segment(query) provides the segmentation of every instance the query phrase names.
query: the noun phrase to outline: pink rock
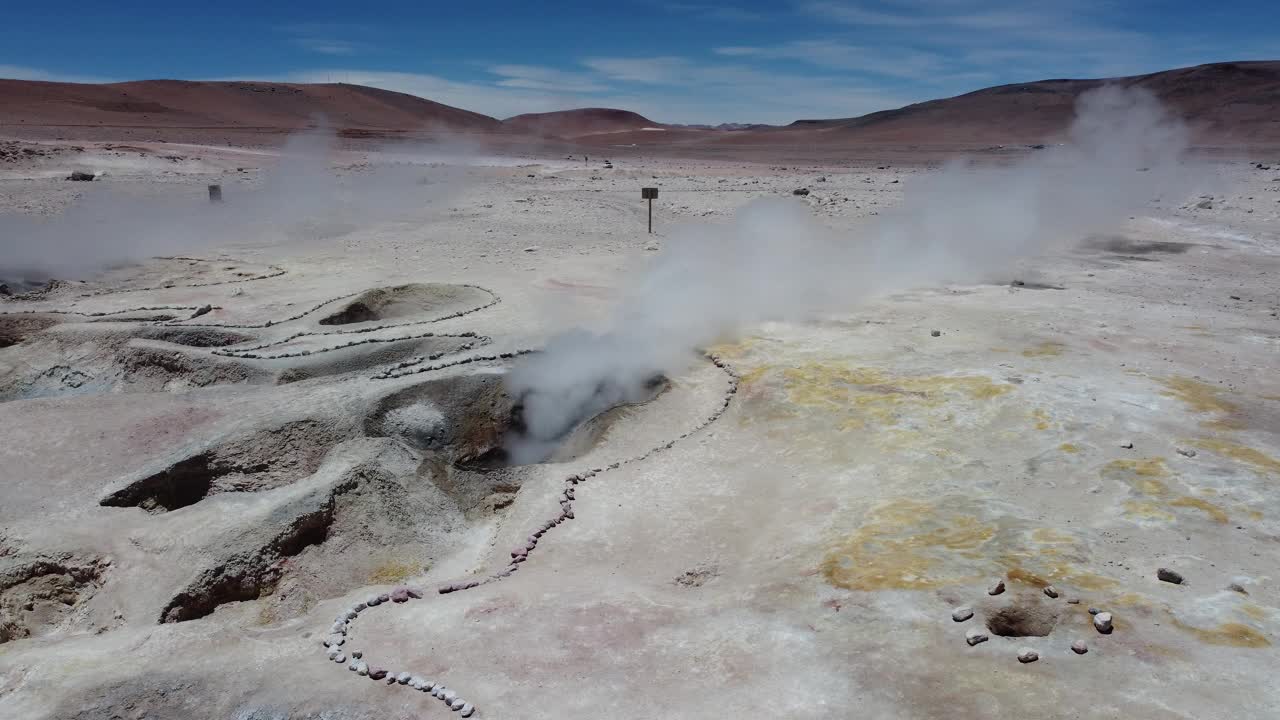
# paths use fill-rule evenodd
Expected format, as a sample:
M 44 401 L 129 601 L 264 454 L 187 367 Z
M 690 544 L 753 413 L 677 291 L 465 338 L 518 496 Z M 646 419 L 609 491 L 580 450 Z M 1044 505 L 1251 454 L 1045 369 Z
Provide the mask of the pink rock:
M 409 595 L 406 589 L 402 588 L 399 588 L 390 593 L 390 598 L 392 602 L 403 603 L 409 599 Z
M 447 594 L 453 592 L 457 589 L 455 585 L 451 584 L 447 584 L 439 587 L 438 592 L 441 594 Z
M 421 599 L 423 596 L 423 592 L 420 588 L 406 587 L 405 591 L 409 597 L 416 599 Z

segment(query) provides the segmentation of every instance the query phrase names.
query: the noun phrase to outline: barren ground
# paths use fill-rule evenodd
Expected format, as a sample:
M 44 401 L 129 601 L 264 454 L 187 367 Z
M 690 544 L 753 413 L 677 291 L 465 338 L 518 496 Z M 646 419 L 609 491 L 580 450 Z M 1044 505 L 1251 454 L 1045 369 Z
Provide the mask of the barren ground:
M 497 469 L 473 461 L 491 448 L 511 409 L 499 377 L 513 353 L 537 348 L 568 320 L 604 314 L 629 268 L 660 249 L 675 221 L 721 222 L 749 199 L 810 188 L 804 203 L 835 229 L 896 203 L 928 167 L 925 162 L 815 166 L 614 158 L 613 168 L 555 157 L 481 160 L 453 175 L 456 193 L 410 219 L 243 240 L 113 270 L 29 299 L 0 301 L 0 716 L 8 718 L 446 718 L 450 710 L 427 693 L 366 678 L 328 659 L 320 641 L 351 606 L 408 584 L 425 596 L 361 610 L 340 648 L 374 666 L 444 683 L 489 718 L 958 718 L 1272 718 L 1280 704 L 1280 601 L 1280 165 L 1225 160 L 1216 166 L 1223 191 L 1210 201 L 1167 202 L 1077 249 L 1028 263 L 1001 283 L 907 291 L 808 324 L 768 324 L 722 347 L 647 403 L 613 410 L 579 429 L 553 463 Z M 199 197 L 208 182 L 251 189 L 269 153 L 167 144 L 177 160 L 84 142 L 83 148 L 0 163 L 0 211 L 54 213 L 105 187 L 148 197 Z M 641 185 L 659 185 L 656 235 L 645 235 Z M 93 184 L 60 179 L 77 168 L 109 170 Z M 1089 609 L 1113 613 L 1114 632 L 1095 631 Z M 1161 566 L 1183 574 L 1181 586 L 1156 579 Z M 971 628 L 985 629 L 990 641 L 967 645 Z M 1020 648 L 1038 651 L 1038 662 L 1019 664 Z M 973 607 L 973 619 L 952 621 L 957 606 Z

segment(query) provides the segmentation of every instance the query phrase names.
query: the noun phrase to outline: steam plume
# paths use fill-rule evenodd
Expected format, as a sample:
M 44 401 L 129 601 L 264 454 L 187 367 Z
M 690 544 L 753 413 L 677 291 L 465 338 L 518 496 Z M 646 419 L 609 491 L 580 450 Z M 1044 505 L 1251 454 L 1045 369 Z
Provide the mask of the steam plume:
M 698 225 L 680 229 L 626 293 L 603 331 L 574 330 L 553 338 L 542 353 L 528 356 L 508 375 L 508 390 L 522 402 L 528 442 L 509 451 L 527 461 L 579 422 L 619 402 L 643 397 L 645 383 L 656 375 L 682 372 L 694 358 L 697 349 L 734 336 L 746 327 L 768 320 L 801 320 L 823 312 L 845 311 L 870 297 L 929 284 L 983 281 L 1010 270 L 1015 262 L 1115 226 L 1159 194 L 1185 190 L 1182 160 L 1189 132 L 1146 91 L 1105 87 L 1080 97 L 1066 143 L 1037 153 L 1006 167 L 977 167 L 959 162 L 914 185 L 901 206 L 845 235 L 824 228 L 798 201 L 762 200 L 744 207 L 729 226 Z

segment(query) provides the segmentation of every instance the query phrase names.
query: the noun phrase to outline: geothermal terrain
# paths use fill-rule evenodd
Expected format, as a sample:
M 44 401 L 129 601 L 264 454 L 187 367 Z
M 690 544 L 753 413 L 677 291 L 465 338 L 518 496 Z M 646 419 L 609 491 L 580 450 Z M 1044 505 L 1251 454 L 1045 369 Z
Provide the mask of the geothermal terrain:
M 607 328 L 646 267 L 678 254 L 689 238 L 736 227 L 742 206 L 768 199 L 832 236 L 856 240 L 949 172 L 978 182 L 986 171 L 1035 161 L 1035 134 L 950 148 L 739 140 L 788 130 L 626 129 L 626 116 L 596 111 L 497 126 L 448 108 L 461 127 L 395 140 L 373 120 L 335 121 L 332 144 L 280 147 L 307 114 L 240 123 L 156 127 L 142 117 L 183 99 L 175 92 L 118 110 L 143 125 L 75 131 L 68 117 L 0 127 L 0 232 L 5 293 L 0 299 L 0 718 L 121 718 L 685 718 L 1272 718 L 1280 699 L 1280 261 L 1280 151 L 1248 116 L 1249 144 L 1201 141 L 1188 157 L 1194 182 L 1143 201 L 1115 221 L 1001 262 L 963 283 L 932 273 L 888 284 L 884 252 L 849 270 L 846 285 L 876 288 L 810 314 L 750 317 L 608 409 L 582 411 L 538 458 L 508 452 L 527 416 L 504 377 L 571 327 Z M 683 305 L 648 322 L 682 328 L 686 316 L 752 301 L 739 287 L 708 306 Z M 718 271 L 753 261 L 730 246 L 689 281 L 721 289 Z M 650 236 L 640 187 L 659 187 Z M 968 170 L 941 167 L 962 154 L 980 160 Z M 223 203 L 207 202 L 209 184 L 222 186 Z M 974 204 L 952 203 L 957 224 Z M 890 266 L 925 266 L 924 254 Z

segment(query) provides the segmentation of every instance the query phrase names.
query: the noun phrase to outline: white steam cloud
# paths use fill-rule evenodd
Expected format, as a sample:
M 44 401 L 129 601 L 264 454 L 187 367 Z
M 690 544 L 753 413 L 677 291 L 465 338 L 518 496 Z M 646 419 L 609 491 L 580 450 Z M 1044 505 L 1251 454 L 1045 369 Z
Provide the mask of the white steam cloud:
M 292 135 L 283 147 L 277 162 L 264 171 L 260 187 L 223 185 L 225 203 L 211 204 L 202 192 L 182 197 L 140 196 L 112 186 L 110 177 L 61 214 L 49 217 L 16 214 L 0 215 L 0 279 L 41 281 L 53 278 L 80 278 L 111 266 L 155 256 L 197 252 L 204 248 L 240 242 L 323 237 L 346 233 L 363 223 L 396 220 L 427 207 L 459 189 L 460 169 L 454 164 L 473 150 L 450 139 L 448 148 L 413 146 L 395 148 L 394 164 L 364 165 L 339 172 L 334 167 L 334 134 L 325 128 Z
M 1066 143 L 1037 152 L 1010 165 L 977 167 L 959 162 L 911 187 L 902 205 L 846 235 L 821 226 L 802 204 L 788 200 L 758 200 L 740 211 L 731 226 L 690 226 L 679 231 L 624 295 L 604 332 L 575 329 L 552 339 L 543 352 L 525 357 L 508 375 L 508 390 L 521 402 L 526 433 L 510 440 L 508 451 L 516 462 L 539 461 L 572 426 L 611 406 L 645 397 L 647 382 L 657 375 L 681 372 L 695 359 L 697 349 L 733 337 L 746 327 L 769 320 L 802 320 L 819 313 L 845 311 L 870 297 L 924 285 L 990 280 L 1011 270 L 1015 262 L 1115 226 L 1159 195 L 1187 191 L 1188 168 L 1182 164 L 1189 131 L 1145 91 L 1104 87 L 1080 97 Z

